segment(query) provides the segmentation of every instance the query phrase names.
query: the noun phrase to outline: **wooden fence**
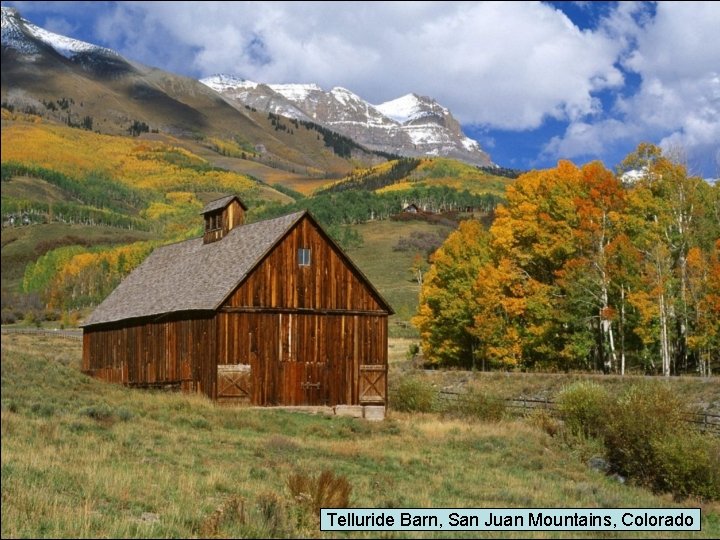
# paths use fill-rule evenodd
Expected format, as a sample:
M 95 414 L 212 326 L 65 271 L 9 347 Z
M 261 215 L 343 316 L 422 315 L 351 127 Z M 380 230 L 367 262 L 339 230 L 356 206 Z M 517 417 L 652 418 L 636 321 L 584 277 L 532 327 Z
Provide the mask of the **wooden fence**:
M 31 328 L 9 328 L 3 327 L 1 330 L 3 335 L 10 334 L 22 334 L 57 337 L 76 340 L 82 340 L 83 334 L 82 330 L 76 329 L 71 330 L 63 329 Z
M 543 399 L 523 398 L 512 398 L 503 400 L 508 411 L 515 416 L 524 416 L 536 410 L 547 410 L 552 412 L 552 414 L 558 415 L 557 407 L 557 403 L 552 401 L 547 398 Z M 685 418 L 686 422 L 694 424 L 698 426 L 700 430 L 715 435 L 720 436 L 720 415 L 704 412 L 698 413 L 688 413 Z M 441 390 L 438 395 L 439 399 L 446 402 L 450 402 L 464 398 L 467 393 L 445 390 Z

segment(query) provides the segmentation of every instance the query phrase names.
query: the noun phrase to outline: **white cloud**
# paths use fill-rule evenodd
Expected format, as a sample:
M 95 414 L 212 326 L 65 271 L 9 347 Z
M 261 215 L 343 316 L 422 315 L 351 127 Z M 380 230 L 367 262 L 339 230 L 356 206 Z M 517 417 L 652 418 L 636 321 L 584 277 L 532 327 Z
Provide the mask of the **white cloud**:
M 623 60 L 624 68 L 641 76 L 641 83 L 636 93 L 628 97 L 617 99 L 611 116 L 592 122 L 580 119 L 570 124 L 563 136 L 552 139 L 545 149 L 546 155 L 561 157 L 600 156 L 611 146 L 623 142 L 653 141 L 668 150 L 683 148 L 691 168 L 695 161 L 697 169 L 705 169 L 720 147 L 720 40 L 716 37 L 720 26 L 720 10 L 714 2 L 659 2 L 653 20 L 638 23 L 636 18 L 617 12 L 613 15 L 614 21 L 622 24 L 607 24 L 604 31 L 617 33 L 620 27 L 622 32 L 620 40 L 625 42 L 629 49 Z
M 606 15 L 593 30 L 580 30 L 561 12 L 548 4 L 529 2 L 12 2 L 27 16 L 44 13 L 58 31 L 67 20 L 78 26 L 92 25 L 93 41 L 116 49 L 129 58 L 197 78 L 224 71 L 262 82 L 314 82 L 326 88 L 342 85 L 375 104 L 412 92 L 431 96 L 450 109 L 464 124 L 475 124 L 478 132 L 541 129 L 548 118 L 570 123 L 564 134 L 549 141 L 539 159 L 605 157 L 612 151 L 626 151 L 643 139 L 670 147 L 683 146 L 691 159 L 717 160 L 720 135 L 720 5 L 716 2 L 665 2 L 623 2 L 598 8 L 592 3 L 579 2 L 587 11 Z
M 536 129 L 546 117 L 572 120 L 599 113 L 599 103 L 592 94 L 600 89 L 621 86 L 623 76 L 614 64 L 622 46 L 603 32 L 581 31 L 560 11 L 542 3 L 451 2 L 324 3 L 278 2 L 122 2 L 100 20 L 96 33 L 105 43 L 140 61 L 203 76 L 225 71 L 263 82 L 315 82 L 324 87 L 344 86 L 376 104 L 412 91 L 437 98 L 464 122 L 508 129 Z

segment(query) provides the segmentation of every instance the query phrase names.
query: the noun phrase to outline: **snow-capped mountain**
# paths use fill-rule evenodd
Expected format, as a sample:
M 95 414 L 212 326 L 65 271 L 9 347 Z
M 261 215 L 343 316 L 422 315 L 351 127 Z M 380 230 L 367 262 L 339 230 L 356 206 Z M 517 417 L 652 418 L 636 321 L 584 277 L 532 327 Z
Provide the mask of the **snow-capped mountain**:
M 374 161 L 381 158 L 372 150 L 410 156 L 448 156 L 483 165 L 491 164 L 489 158 L 476 143 L 463 135 L 460 127 L 448 110 L 428 98 L 411 95 L 375 107 L 349 90 L 337 87 L 327 91 L 314 84 L 267 85 L 227 76 L 216 76 L 200 82 L 131 61 L 110 49 L 48 31 L 25 19 L 13 8 L 2 7 L 2 66 L 0 92 L 3 101 L 16 108 L 69 124 L 91 123 L 94 131 L 117 134 L 126 133 L 138 121 L 175 136 L 194 136 L 199 133 L 227 136 L 241 133 L 246 140 L 265 149 L 267 159 L 291 168 L 295 164 L 313 169 L 331 168 L 343 172 L 348 165 L 343 156 L 328 156 L 329 151 L 323 140 L 302 130 L 292 134 L 281 133 L 262 113 L 267 111 L 304 121 L 310 121 L 351 138 L 371 152 L 357 149 L 353 159 Z M 62 110 L 51 104 L 63 102 Z
M 460 125 L 449 110 L 430 98 L 411 94 L 377 105 L 371 104 L 349 90 L 339 87 L 326 91 L 314 84 L 262 84 L 227 75 L 216 75 L 200 81 L 228 98 L 257 109 L 301 120 L 310 120 L 351 138 L 369 149 L 409 156 L 446 156 L 483 166 L 492 165 L 489 156 L 482 150 L 477 142 L 465 136 Z

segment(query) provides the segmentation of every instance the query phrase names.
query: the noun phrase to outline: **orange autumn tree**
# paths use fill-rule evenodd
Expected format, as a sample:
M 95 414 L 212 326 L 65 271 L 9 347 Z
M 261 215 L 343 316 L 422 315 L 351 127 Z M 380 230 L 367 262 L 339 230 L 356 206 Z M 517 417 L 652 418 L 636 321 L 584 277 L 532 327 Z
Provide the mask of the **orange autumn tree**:
M 582 193 L 583 171 L 568 161 L 559 161 L 557 168 L 531 172 L 521 176 L 507 191 L 507 203 L 497 209 L 495 221 L 490 229 L 495 268 L 512 268 L 515 275 L 507 276 L 507 283 L 515 283 L 510 287 L 498 280 L 502 300 L 498 305 L 502 306 L 507 336 L 518 336 L 521 350 L 521 367 L 564 368 L 579 367 L 574 365 L 578 357 L 577 344 L 569 342 L 578 333 L 568 332 L 566 315 L 562 307 L 564 291 L 557 281 L 557 276 L 569 261 L 578 256 L 579 250 L 576 234 L 580 221 L 577 210 L 577 199 Z M 476 288 L 478 292 L 475 301 L 481 305 L 495 305 L 484 279 L 493 273 L 481 273 Z M 481 342 L 487 321 L 492 319 L 484 307 L 473 332 Z

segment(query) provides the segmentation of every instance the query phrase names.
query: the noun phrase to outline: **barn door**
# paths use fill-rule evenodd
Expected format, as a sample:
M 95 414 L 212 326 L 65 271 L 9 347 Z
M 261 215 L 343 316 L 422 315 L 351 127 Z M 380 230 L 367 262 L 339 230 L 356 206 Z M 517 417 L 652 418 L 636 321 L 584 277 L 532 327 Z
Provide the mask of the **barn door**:
M 386 398 L 386 366 L 382 365 L 360 365 L 359 390 L 359 398 L 360 404 L 376 404 L 380 405 L 385 404 Z
M 303 362 L 304 368 L 300 381 L 300 386 L 303 404 L 316 406 L 327 405 L 329 401 L 329 392 L 327 366 L 326 362 Z
M 240 402 L 251 402 L 251 366 L 244 364 L 227 364 L 225 365 L 218 365 L 217 382 L 218 391 L 217 396 L 218 399 L 227 399 L 236 400 Z

